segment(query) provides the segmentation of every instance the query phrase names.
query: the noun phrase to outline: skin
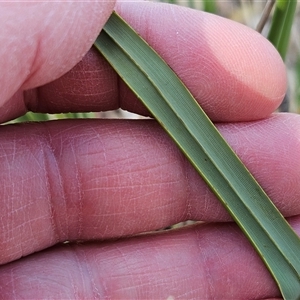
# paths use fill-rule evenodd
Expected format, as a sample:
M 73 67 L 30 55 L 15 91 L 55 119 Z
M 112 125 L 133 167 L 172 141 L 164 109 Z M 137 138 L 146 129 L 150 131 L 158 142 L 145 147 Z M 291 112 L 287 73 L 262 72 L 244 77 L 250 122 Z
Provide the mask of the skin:
M 93 120 L 70 120 L 36 124 L 28 124 L 1 127 L 0 136 L 1 227 L 0 236 L 0 294 L 6 299 L 262 299 L 280 298 L 280 294 L 272 278 L 246 239 L 186 160 L 155 121 Z M 292 114 L 271 114 L 281 102 L 286 89 L 286 77 L 283 63 L 276 51 L 264 38 L 246 27 L 218 17 L 175 6 L 142 2 L 116 4 L 116 9 L 164 58 L 189 88 L 235 150 L 297 232 L 300 233 L 299 173 L 300 149 L 300 117 Z M 0 37 L 0 56 L 1 82 L 0 97 L 0 121 L 7 121 L 29 110 L 45 112 L 97 111 L 121 108 L 147 115 L 146 111 L 109 66 L 91 47 L 100 30 L 114 8 L 115 2 L 79 2 L 1 3 L 0 20 L 4 33 Z M 189 219 L 210 222 L 164 233 L 152 233 L 156 230 Z

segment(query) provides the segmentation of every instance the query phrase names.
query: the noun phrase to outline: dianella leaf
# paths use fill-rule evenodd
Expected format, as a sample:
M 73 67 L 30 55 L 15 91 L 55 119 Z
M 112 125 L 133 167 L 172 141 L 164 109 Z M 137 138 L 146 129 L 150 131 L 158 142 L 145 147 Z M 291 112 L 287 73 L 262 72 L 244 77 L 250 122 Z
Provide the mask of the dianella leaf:
M 113 13 L 96 41 L 95 46 L 109 62 L 120 76 L 149 110 L 178 146 L 228 211 L 252 244 L 273 276 L 279 287 L 284 298 L 289 299 L 296 299 L 300 297 L 300 239 L 292 229 L 256 181 L 223 138 L 188 90 L 177 76 L 155 51 L 117 14 Z

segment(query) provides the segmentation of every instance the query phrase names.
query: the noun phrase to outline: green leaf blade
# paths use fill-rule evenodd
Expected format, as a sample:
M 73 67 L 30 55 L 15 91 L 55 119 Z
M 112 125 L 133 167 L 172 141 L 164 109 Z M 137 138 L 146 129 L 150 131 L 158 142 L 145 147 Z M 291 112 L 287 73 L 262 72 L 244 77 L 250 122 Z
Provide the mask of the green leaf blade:
M 300 246 L 300 240 L 262 189 L 230 148 L 196 101 L 177 76 L 149 46 L 117 15 L 113 14 L 95 43 L 95 45 L 168 133 L 216 195 L 238 224 L 264 261 L 277 283 L 285 299 L 297 299 L 300 295 L 300 263 L 298 257 Z
M 290 38 L 291 30 L 293 22 L 297 4 L 297 0 L 277 0 L 276 3 L 274 15 L 272 19 L 271 27 L 268 36 L 268 40 L 273 44 L 280 54 L 283 60 L 285 59 L 288 48 Z

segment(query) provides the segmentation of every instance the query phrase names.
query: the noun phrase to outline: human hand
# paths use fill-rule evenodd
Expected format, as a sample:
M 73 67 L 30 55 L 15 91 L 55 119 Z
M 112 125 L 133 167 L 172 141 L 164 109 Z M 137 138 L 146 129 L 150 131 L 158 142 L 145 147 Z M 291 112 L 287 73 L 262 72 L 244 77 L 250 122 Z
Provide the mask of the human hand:
M 2 190 L 1 195 L 1 246 L 0 291 L 3 299 L 90 299 L 94 298 L 129 299 L 203 299 L 207 298 L 226 299 L 251 299 L 279 297 L 279 291 L 268 272 L 246 239 L 183 156 L 155 121 L 93 120 L 68 120 L 45 123 L 2 126 L 0 132 L 1 148 L 0 157 Z M 268 116 L 279 105 L 286 88 L 284 66 L 275 50 L 259 35 L 244 27 L 227 20 L 183 8 L 161 4 L 139 2 L 118 4 L 117 10 L 163 57 L 189 88 L 214 122 L 223 121 L 218 127 L 222 133 L 296 230 L 300 233 L 299 172 L 299 116 L 289 114 Z M 72 68 L 88 50 L 113 9 L 114 3 L 59 3 L 45 2 L 28 4 L 4 3 L 0 13 L 6 38 L 2 36 L 0 63 L 1 75 L 0 120 L 4 121 L 24 113 L 27 108 L 42 112 L 99 111 L 121 107 L 137 113 L 148 114 L 104 60 L 94 50 L 90 50 L 79 64 Z M 211 222 L 161 234 L 137 234 L 153 231 L 189 219 Z M 63 241 L 75 241 L 68 244 Z

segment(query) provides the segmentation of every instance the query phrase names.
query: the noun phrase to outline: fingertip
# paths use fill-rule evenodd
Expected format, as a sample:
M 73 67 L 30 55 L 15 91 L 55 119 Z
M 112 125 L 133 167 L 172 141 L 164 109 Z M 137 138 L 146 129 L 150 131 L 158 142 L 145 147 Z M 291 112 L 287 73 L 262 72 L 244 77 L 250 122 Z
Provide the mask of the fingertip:
M 274 47 L 262 36 L 253 30 L 243 25 L 218 16 L 174 5 L 151 3 L 137 3 L 133 5 L 129 3 L 118 3 L 117 10 L 162 57 L 183 81 L 209 116 L 214 121 L 246 121 L 259 119 L 267 117 L 279 106 L 286 92 L 286 75 L 284 63 Z M 122 100 L 126 109 L 134 104 L 134 100 L 129 97 Z M 139 15 L 135 11 L 139 9 Z
M 27 89 L 42 85 L 59 77 L 72 68 L 84 55 L 92 45 L 95 39 L 111 13 L 115 4 L 114 1 L 98 1 L 87 2 L 69 1 L 51 2 L 36 2 L 32 3 L 18 2 L 13 2 L 7 3 L 1 8 L 0 17 L 4 34 L 0 38 L 0 43 L 7 46 L 0 49 L 0 69 L 4 72 L 1 72 L 0 79 L 1 86 L 6 86 L 0 92 L 0 105 L 4 104 L 13 95 L 20 89 Z
M 203 31 L 207 46 L 217 65 L 221 74 L 228 79 L 227 85 L 228 89 L 233 87 L 236 88 L 236 93 L 239 93 L 240 99 L 235 99 L 233 107 L 236 121 L 245 120 L 245 115 L 250 114 L 253 120 L 266 117 L 278 108 L 284 97 L 287 87 L 287 81 L 285 67 L 284 63 L 274 46 L 265 38 L 257 32 L 246 26 L 236 23 L 224 18 L 207 15 L 203 23 Z M 223 118 L 222 121 L 232 121 L 231 116 L 228 120 Z M 229 85 L 231 80 L 232 86 Z
M 114 1 L 81 2 L 66 2 L 64 1 L 46 8 L 50 13 L 46 14 L 46 21 L 44 17 L 44 24 L 39 32 L 37 37 L 38 41 L 37 52 L 32 65 L 31 73 L 23 84 L 24 89 L 36 87 L 51 81 L 59 77 L 64 74 L 77 64 L 92 46 L 97 36 L 113 10 L 114 5 Z

